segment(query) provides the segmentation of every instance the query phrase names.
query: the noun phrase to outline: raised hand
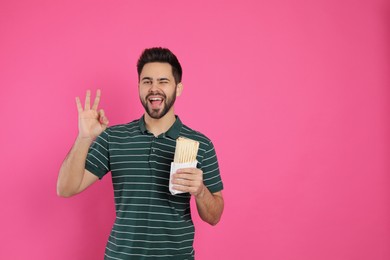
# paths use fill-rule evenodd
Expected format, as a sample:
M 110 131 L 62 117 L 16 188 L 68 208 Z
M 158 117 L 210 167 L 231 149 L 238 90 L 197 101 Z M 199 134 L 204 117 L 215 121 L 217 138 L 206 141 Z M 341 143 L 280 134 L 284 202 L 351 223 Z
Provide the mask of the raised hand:
M 94 139 L 104 131 L 107 127 L 109 122 L 104 113 L 103 109 L 98 110 L 98 106 L 100 101 L 101 90 L 97 90 L 95 99 L 91 109 L 90 101 L 91 99 L 91 92 L 89 89 L 86 94 L 84 109 L 83 108 L 79 97 L 76 97 L 76 103 L 78 111 L 78 120 L 79 134 L 79 138 L 85 138 Z

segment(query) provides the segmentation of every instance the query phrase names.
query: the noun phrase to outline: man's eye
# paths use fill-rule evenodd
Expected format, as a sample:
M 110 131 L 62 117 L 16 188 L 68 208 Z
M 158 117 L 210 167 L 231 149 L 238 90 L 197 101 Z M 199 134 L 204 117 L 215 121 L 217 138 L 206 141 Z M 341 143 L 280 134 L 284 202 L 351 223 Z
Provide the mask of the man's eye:
M 167 84 L 169 82 L 167 81 L 160 81 L 161 84 Z
M 151 81 L 147 80 L 147 81 L 142 82 L 147 85 L 151 84 Z

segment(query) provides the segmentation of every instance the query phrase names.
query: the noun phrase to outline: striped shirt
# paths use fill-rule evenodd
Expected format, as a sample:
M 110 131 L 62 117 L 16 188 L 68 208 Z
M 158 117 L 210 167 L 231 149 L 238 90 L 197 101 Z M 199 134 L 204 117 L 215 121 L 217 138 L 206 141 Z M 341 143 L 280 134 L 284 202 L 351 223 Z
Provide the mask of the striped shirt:
M 169 192 L 169 184 L 170 166 L 174 156 L 176 139 L 181 136 L 195 140 L 200 143 L 197 158 L 197 167 L 203 171 L 204 184 L 213 193 L 223 190 L 217 158 L 212 142 L 204 135 L 191 129 L 183 124 L 178 117 L 170 129 L 166 132 L 156 137 L 146 129 L 143 116 L 142 118 L 126 124 L 114 126 L 107 129 L 97 138 L 90 148 L 86 162 L 86 169 L 101 178 L 111 171 L 115 202 L 116 219 L 107 243 L 105 254 L 105 259 L 194 259 L 193 241 L 194 237 L 194 226 L 191 218 L 189 193 L 173 195 Z

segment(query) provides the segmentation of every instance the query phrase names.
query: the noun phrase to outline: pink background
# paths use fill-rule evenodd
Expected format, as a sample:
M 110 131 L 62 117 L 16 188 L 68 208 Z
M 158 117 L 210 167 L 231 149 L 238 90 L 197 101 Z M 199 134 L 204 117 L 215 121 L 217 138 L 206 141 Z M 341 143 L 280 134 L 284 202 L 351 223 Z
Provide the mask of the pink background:
M 78 196 L 70 199 L 56 197 L 56 181 L 59 168 L 77 133 L 77 113 L 74 98 L 85 93 L 86 89 L 102 88 L 102 104 L 112 124 L 124 123 L 140 117 L 143 111 L 138 99 L 136 61 L 144 47 L 166 46 L 176 53 L 184 68 L 184 93 L 177 101 L 176 111 L 187 125 L 208 135 L 216 146 L 225 187 L 224 193 L 226 206 L 222 221 L 213 228 L 195 218 L 197 231 L 195 244 L 197 259 L 329 260 L 390 260 L 390 151 L 389 146 L 390 128 L 390 2 L 383 0 L 339 0 L 167 1 L 94 0 L 62 1 L 18 1 L 0 1 L 0 106 L 1 112 L 0 259 L 102 259 L 107 238 L 114 219 L 114 204 L 110 177 L 106 178 Z

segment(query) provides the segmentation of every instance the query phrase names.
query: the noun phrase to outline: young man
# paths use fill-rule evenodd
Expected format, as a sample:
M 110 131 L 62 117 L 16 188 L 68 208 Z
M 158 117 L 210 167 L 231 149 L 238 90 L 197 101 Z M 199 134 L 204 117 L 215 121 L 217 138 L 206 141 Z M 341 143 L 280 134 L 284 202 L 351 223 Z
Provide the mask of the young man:
M 175 99 L 182 93 L 183 87 L 181 82 L 182 68 L 176 57 L 170 50 L 162 48 L 145 49 L 138 61 L 139 91 L 140 100 L 145 109 L 144 115 L 139 119 L 126 124 L 108 127 L 108 120 L 103 110 L 98 110 L 100 91 L 98 90 L 91 108 L 91 94 L 88 90 L 83 108 L 78 97 L 76 101 L 79 115 L 79 134 L 71 150 L 61 166 L 57 186 L 58 196 L 69 197 L 81 192 L 111 171 L 114 192 L 116 211 L 116 219 L 106 247 L 105 259 L 194 259 L 193 243 L 194 235 L 194 227 L 191 219 L 190 198 L 194 196 L 199 216 L 210 225 L 218 224 L 223 211 L 224 203 L 221 191 L 223 187 L 215 151 L 212 143 L 206 136 L 185 126 L 174 112 Z M 174 156 L 177 137 L 186 137 L 200 142 L 197 157 L 197 168 L 188 168 L 179 170 L 173 175 L 172 182 L 174 189 L 185 193 L 173 195 L 169 192 L 170 166 Z

